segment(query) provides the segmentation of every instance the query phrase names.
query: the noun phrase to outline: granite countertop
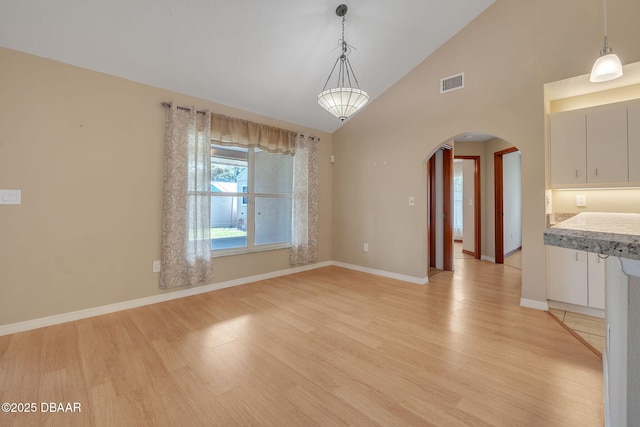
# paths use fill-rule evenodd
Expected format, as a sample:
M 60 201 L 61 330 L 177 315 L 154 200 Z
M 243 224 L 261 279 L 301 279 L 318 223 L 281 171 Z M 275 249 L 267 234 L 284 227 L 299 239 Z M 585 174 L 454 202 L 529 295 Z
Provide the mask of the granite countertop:
M 552 226 L 558 223 L 566 220 L 579 214 L 577 213 L 552 213 L 546 215 L 546 221 L 547 219 L 546 226 L 548 227 Z
M 596 253 L 634 260 L 640 260 L 640 214 L 634 213 L 606 213 L 584 212 L 548 228 L 544 231 L 544 244 Z

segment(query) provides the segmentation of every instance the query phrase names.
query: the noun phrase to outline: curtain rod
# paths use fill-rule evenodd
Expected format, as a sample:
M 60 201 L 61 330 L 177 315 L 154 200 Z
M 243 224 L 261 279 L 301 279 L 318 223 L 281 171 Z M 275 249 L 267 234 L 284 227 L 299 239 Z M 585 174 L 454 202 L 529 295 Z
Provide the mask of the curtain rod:
M 168 108 L 172 106 L 172 103 L 170 102 L 162 102 L 161 105 L 166 108 Z M 175 108 L 187 111 L 191 111 L 191 108 L 189 107 L 178 106 Z M 208 112 L 204 111 L 201 111 L 197 110 L 196 113 L 201 114 L 205 114 Z
M 171 107 L 172 103 L 170 102 L 162 102 L 161 105 L 166 108 L 167 108 Z M 181 109 L 187 111 L 191 111 L 191 107 L 176 106 L 177 109 Z M 306 135 L 308 137 L 315 138 L 318 142 L 321 139 L 317 137 L 312 135 Z M 198 109 L 197 113 L 200 114 L 207 114 L 207 112 L 205 111 L 199 111 Z M 298 133 L 298 134 L 304 137 L 305 135 L 306 134 L 299 132 Z M 293 132 L 295 131 L 290 131 Z

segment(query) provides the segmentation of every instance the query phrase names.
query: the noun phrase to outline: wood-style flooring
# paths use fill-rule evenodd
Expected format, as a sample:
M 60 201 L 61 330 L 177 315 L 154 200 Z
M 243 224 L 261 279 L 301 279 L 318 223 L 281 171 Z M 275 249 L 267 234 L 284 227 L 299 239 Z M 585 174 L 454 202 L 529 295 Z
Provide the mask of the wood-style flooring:
M 515 268 L 521 270 L 522 268 L 522 251 L 523 250 L 519 249 L 518 250 L 514 252 L 508 256 L 504 258 L 504 264 L 513 268 Z
M 520 270 L 473 259 L 456 260 L 456 273 L 439 273 L 425 287 L 335 267 L 324 268 L 36 330 L 0 337 L 0 402 L 80 402 L 82 413 L 0 413 L 1 426 L 49 425 L 54 426 L 342 426 L 603 426 L 603 390 L 601 360 L 573 337 L 545 312 L 520 307 Z
M 559 309 L 552 308 L 548 311 L 554 316 L 575 334 L 581 338 L 588 346 L 601 357 L 606 343 L 606 323 L 605 319 Z

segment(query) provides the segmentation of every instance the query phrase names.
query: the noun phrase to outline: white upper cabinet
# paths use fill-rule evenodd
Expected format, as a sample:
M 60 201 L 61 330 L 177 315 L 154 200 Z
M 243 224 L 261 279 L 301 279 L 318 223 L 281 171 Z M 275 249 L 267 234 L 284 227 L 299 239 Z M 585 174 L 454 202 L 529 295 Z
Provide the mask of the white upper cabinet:
M 636 102 L 628 107 L 628 141 L 629 161 L 628 165 L 629 169 L 629 181 L 634 182 L 640 182 L 640 102 Z
M 640 184 L 640 100 L 631 101 L 551 114 L 549 118 L 549 127 L 550 153 L 549 164 L 551 188 L 593 187 L 630 186 Z
M 627 124 L 627 107 L 622 108 L 618 107 L 587 112 L 587 140 L 586 144 L 587 150 L 587 183 L 620 183 L 628 181 Z
M 559 186 L 564 185 L 582 184 L 586 183 L 586 115 L 584 111 L 572 111 L 570 112 L 555 114 L 550 117 L 550 159 L 551 185 Z

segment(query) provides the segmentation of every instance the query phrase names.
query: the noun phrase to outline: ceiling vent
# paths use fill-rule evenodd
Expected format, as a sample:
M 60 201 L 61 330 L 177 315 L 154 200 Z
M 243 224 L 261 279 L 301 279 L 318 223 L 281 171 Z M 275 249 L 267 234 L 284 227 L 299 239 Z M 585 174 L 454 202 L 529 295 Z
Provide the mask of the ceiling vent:
M 464 88 L 464 72 L 459 74 L 455 75 L 444 78 L 440 80 L 440 93 L 444 93 Z

